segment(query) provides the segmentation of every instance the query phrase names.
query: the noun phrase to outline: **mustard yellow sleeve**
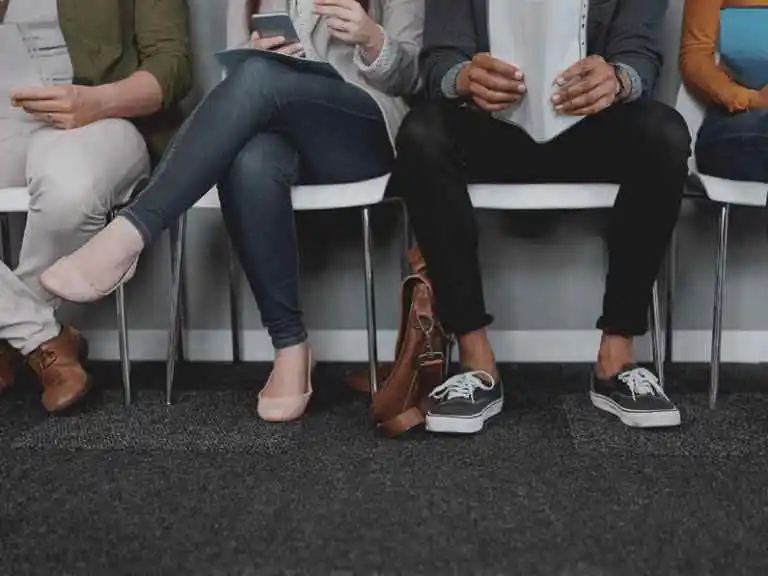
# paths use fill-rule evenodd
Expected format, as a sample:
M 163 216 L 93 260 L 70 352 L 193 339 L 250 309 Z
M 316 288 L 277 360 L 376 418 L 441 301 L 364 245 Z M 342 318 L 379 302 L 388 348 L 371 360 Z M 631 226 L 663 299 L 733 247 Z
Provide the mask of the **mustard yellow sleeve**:
M 715 59 L 719 33 L 720 16 L 723 0 L 685 0 L 679 62 L 681 74 L 684 82 L 701 97 L 721 105 L 733 112 L 743 111 L 753 106 L 758 96 L 758 92 L 740 85 L 731 79 L 729 75 L 717 64 Z

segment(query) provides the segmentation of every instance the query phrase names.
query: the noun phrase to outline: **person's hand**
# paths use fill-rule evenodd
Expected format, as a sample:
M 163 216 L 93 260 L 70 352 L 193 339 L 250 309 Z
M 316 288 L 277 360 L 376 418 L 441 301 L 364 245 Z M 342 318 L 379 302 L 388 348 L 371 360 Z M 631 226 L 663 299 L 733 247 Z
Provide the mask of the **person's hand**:
M 20 108 L 41 121 L 61 129 L 71 129 L 81 127 L 94 122 L 102 118 L 103 104 L 96 87 L 76 85 L 56 85 L 52 86 L 31 87 L 15 90 L 11 95 L 11 105 Z
M 292 56 L 300 57 L 304 55 L 304 47 L 299 43 L 286 44 L 286 40 L 283 36 L 279 36 L 266 38 L 261 38 L 258 33 L 254 31 L 251 35 L 250 40 L 251 47 L 259 50 L 272 51 Z
M 758 93 L 757 108 L 768 108 L 768 86 L 764 86 Z
M 555 110 L 563 114 L 576 115 L 590 115 L 595 114 L 611 106 L 616 102 L 621 86 L 616 76 L 616 72 L 613 66 L 598 55 L 592 55 L 571 66 L 558 77 L 555 82 L 558 88 L 552 99 Z
M 332 36 L 346 43 L 360 46 L 371 54 L 375 54 L 374 61 L 381 50 L 384 40 L 384 34 L 382 30 L 371 18 L 363 8 L 360 3 L 355 0 L 315 0 L 314 14 L 324 17 Z
M 476 105 L 487 112 L 495 112 L 503 110 L 520 101 L 526 91 L 523 73 L 517 68 L 486 53 L 481 53 L 474 56 L 470 64 L 462 69 L 457 78 L 456 87 L 458 94 L 465 96 L 470 96 Z

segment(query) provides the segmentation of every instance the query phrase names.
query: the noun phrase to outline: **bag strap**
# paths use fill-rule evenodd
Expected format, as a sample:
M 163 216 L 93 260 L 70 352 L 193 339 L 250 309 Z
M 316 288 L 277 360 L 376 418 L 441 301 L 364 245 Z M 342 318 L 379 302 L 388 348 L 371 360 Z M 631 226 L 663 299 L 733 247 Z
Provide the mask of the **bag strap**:
M 399 436 L 424 423 L 426 415 L 434 404 L 432 397 L 426 396 L 419 405 L 411 408 L 384 422 L 379 423 L 379 427 L 391 438 Z M 436 376 L 442 376 L 443 359 L 432 359 L 419 365 L 413 375 L 414 381 L 418 379 L 422 372 L 433 371 L 437 372 Z
M 0 24 L 4 24 L 4 19 L 7 13 L 10 3 L 11 0 L 0 0 Z

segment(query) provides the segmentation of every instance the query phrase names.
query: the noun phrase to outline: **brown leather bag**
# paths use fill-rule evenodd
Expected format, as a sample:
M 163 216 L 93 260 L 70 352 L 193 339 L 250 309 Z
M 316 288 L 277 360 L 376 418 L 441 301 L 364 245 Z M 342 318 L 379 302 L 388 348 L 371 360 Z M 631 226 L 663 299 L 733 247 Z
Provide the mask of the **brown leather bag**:
M 396 437 L 424 423 L 426 414 L 431 404 L 430 394 L 434 388 L 442 383 L 449 359 L 450 338 L 445 332 L 435 312 L 433 291 L 421 252 L 416 248 L 409 252 L 411 274 L 403 281 L 401 289 L 401 316 L 395 352 L 395 361 L 389 366 L 382 366 L 379 371 L 379 381 L 384 380 L 372 400 L 372 412 L 379 428 L 391 437 Z M 369 379 L 367 374 L 357 373 L 349 376 L 349 384 L 357 390 L 369 392 Z

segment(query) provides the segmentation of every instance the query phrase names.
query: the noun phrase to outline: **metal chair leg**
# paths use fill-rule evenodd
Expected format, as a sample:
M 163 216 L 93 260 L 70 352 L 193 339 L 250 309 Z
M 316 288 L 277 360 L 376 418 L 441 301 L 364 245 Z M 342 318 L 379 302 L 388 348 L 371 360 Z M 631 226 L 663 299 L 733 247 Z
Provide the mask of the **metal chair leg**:
M 170 406 L 173 401 L 173 388 L 178 344 L 180 339 L 181 323 L 180 311 L 181 289 L 183 270 L 184 241 L 186 228 L 186 215 L 182 215 L 177 223 L 177 230 L 175 236 L 175 245 L 172 249 L 173 259 L 171 270 L 170 311 L 169 337 L 166 364 L 166 404 Z
M 228 251 L 229 259 L 228 273 L 229 291 L 232 358 L 233 363 L 241 363 L 241 347 L 240 334 L 241 334 L 239 305 L 240 301 L 240 293 L 239 270 L 237 256 L 231 243 L 230 242 Z
M 713 325 L 711 355 L 711 373 L 709 397 L 709 405 L 712 410 L 716 407 L 719 385 L 722 337 L 723 325 L 722 327 L 727 253 L 728 233 L 730 206 L 726 204 L 721 207 L 719 222 L 719 231 L 716 263 L 715 292 L 713 310 Z
M 372 238 L 370 222 L 370 207 L 362 208 L 362 214 L 364 249 L 364 263 L 366 310 L 366 322 L 368 345 L 370 383 L 371 395 L 375 394 L 378 390 L 377 372 L 378 360 L 376 315 L 375 310 L 375 296 L 372 245 Z
M 660 307 L 659 284 L 658 280 L 654 284 L 652 290 L 652 299 L 650 313 L 651 341 L 651 347 L 653 362 L 659 378 L 659 383 L 663 388 L 665 384 L 664 371 L 664 367 L 661 349 L 661 342 Z
M 129 350 L 127 320 L 124 285 L 120 285 L 117 289 L 115 293 L 118 327 L 118 334 L 119 352 L 124 395 L 124 402 L 125 406 L 130 406 L 132 402 L 131 379 L 131 371 Z
M 131 375 L 131 367 L 129 350 L 127 318 L 125 298 L 125 290 L 124 285 L 120 284 L 115 292 L 116 313 L 118 326 L 118 345 L 125 406 L 130 406 L 132 402 Z M 118 215 L 118 209 L 114 208 L 107 213 L 107 223 L 111 222 Z
M 2 260 L 8 267 L 13 268 L 13 255 L 11 243 L 10 218 L 10 214 L 4 213 L 6 214 L 0 214 L 0 241 L 2 244 Z

